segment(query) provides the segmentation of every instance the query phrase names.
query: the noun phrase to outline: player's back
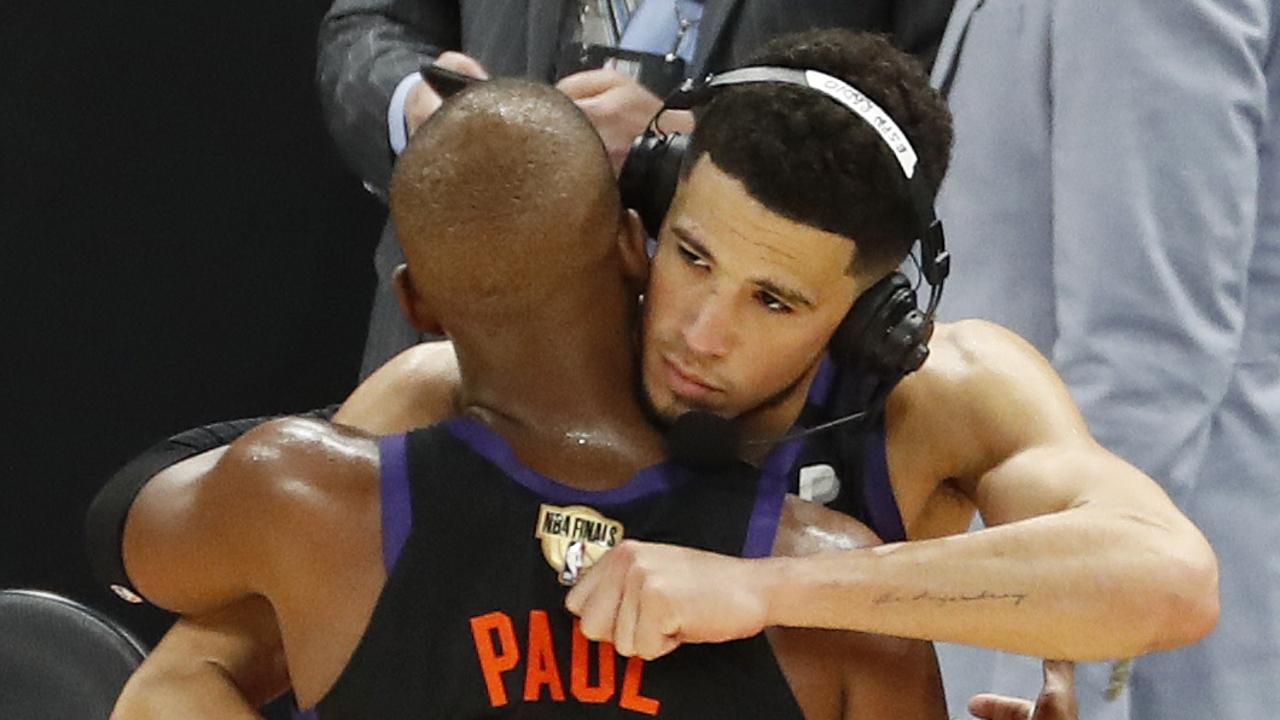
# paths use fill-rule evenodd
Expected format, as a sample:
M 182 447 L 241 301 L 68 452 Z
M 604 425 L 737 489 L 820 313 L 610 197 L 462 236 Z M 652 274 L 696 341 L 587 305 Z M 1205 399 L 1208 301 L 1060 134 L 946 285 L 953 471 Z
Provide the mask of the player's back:
M 563 606 L 566 587 L 560 581 L 627 537 L 676 544 L 733 556 L 765 556 L 772 548 L 786 488 L 786 474 L 767 466 L 763 472 L 741 465 L 717 474 L 695 474 L 671 463 L 644 468 L 620 488 L 591 492 L 565 486 L 522 465 L 503 438 L 474 419 L 464 418 L 381 441 L 384 551 L 389 577 L 363 639 L 342 676 L 317 707 L 322 720 L 364 717 L 540 717 L 801 718 L 802 712 L 764 634 L 731 643 L 683 646 L 656 661 L 620 657 L 610 645 L 588 642 Z M 784 470 L 789 460 L 780 456 L 772 464 Z

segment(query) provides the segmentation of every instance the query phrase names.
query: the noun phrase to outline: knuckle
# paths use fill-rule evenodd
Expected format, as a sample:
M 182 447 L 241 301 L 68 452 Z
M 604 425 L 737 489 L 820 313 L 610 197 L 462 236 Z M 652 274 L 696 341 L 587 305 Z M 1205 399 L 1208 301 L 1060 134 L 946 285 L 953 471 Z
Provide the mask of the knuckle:
M 584 618 L 580 625 L 581 632 L 587 639 L 598 642 L 603 641 L 607 639 L 605 630 L 603 623 L 593 618 Z
M 632 561 L 638 556 L 638 543 L 633 540 L 624 540 L 606 554 L 606 558 L 612 555 L 616 557 L 618 562 L 627 562 Z

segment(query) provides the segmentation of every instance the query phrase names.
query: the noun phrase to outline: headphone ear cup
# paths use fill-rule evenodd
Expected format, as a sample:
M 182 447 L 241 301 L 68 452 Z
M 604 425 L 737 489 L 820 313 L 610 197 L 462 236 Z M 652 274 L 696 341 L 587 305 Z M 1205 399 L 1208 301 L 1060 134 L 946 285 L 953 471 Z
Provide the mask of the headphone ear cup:
M 891 326 L 883 339 L 876 360 L 878 365 L 893 375 L 904 376 L 920 368 L 929 355 L 928 340 L 932 332 L 932 323 L 928 321 L 924 312 L 915 307 L 914 291 L 912 291 L 911 308 L 895 323 Z
M 649 130 L 635 140 L 623 165 L 619 178 L 619 186 L 623 206 L 637 211 L 649 236 L 656 237 L 671 203 L 679 178 L 680 171 L 688 144 L 687 136 L 680 134 L 665 135 Z
M 933 326 L 918 308 L 916 296 L 909 279 L 901 273 L 894 272 L 874 285 L 860 296 L 833 335 L 828 348 L 833 360 L 867 374 L 889 377 L 904 375 L 919 368 L 928 355 L 927 342 Z

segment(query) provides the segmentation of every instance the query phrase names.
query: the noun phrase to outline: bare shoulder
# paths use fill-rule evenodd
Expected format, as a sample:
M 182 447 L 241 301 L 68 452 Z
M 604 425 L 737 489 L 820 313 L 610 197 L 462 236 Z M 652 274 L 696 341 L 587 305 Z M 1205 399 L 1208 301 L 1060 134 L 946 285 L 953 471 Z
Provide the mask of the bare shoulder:
M 199 514 L 189 519 L 196 524 L 215 523 L 224 516 L 241 520 L 247 530 L 256 518 L 264 528 L 281 528 L 289 519 L 298 519 L 377 491 L 378 448 L 374 438 L 358 430 L 317 420 L 290 417 L 266 422 L 233 441 L 206 472 L 199 475 L 169 478 L 161 474 L 148 484 L 138 498 L 144 509 L 158 504 L 157 512 L 189 507 Z
M 445 340 L 419 343 L 401 352 L 389 361 L 374 374 L 379 374 L 386 370 L 393 376 L 397 376 L 403 381 L 411 384 L 427 377 L 458 377 L 457 364 L 452 342 Z
M 939 323 L 929 344 L 931 356 L 921 370 L 903 382 L 921 379 L 933 390 L 946 389 L 972 390 L 973 384 L 1000 378 L 1012 385 L 1057 378 L 1056 374 L 1048 362 L 1032 345 L 1015 333 L 997 324 L 982 320 L 971 319 L 948 323 Z
M 930 468 L 949 477 L 974 477 L 1022 449 L 1036 445 L 1083 441 L 1090 438 L 1083 419 L 1068 390 L 1048 361 L 1031 345 L 1016 334 L 996 324 L 976 319 L 937 325 L 928 360 L 920 370 L 903 380 L 890 398 L 886 411 L 891 446 L 896 444 L 927 449 L 923 454 L 935 456 Z
M 794 495 L 788 495 L 785 499 L 773 551 L 774 557 L 801 557 L 823 552 L 847 550 L 870 547 L 881 544 L 880 540 L 870 528 L 851 517 Z
M 361 384 L 343 404 L 333 421 L 381 434 L 402 432 L 439 421 L 456 413 L 456 395 L 460 380 L 452 343 L 444 341 L 419 344 L 405 350 L 382 366 Z
M 148 599 L 168 609 L 186 613 L 204 612 L 248 594 L 265 593 L 280 577 L 279 568 L 290 566 L 290 558 L 314 551 L 317 544 L 339 548 L 370 531 L 378 520 L 378 450 L 375 440 L 357 431 L 310 419 L 288 418 L 262 424 L 231 443 L 206 472 L 158 475 L 142 489 L 129 512 L 125 526 L 123 549 L 127 573 Z
M 295 492 L 320 493 L 344 492 L 349 486 L 366 484 L 364 478 L 378 467 L 378 449 L 375 437 L 360 429 L 307 418 L 290 417 L 271 421 L 258 426 L 233 442 L 218 465 L 229 465 L 229 476 L 257 484 L 265 494 L 284 492 L 288 496 Z

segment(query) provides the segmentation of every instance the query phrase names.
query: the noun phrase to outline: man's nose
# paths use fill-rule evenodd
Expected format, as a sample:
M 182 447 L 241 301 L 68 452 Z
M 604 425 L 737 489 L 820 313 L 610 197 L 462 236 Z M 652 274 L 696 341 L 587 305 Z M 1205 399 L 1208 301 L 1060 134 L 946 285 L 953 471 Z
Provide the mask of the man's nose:
M 688 349 L 694 354 L 699 356 L 722 357 L 729 352 L 733 330 L 733 320 L 730 304 L 717 293 L 706 297 L 696 309 L 690 323 L 686 325 L 683 331 L 683 338 Z

